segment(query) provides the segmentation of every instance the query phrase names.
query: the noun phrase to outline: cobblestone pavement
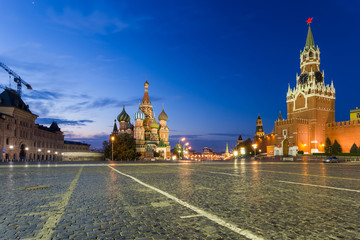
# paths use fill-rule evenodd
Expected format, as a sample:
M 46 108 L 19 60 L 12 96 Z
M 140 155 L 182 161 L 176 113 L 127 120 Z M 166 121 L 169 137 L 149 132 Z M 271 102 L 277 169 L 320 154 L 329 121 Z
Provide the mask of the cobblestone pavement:
M 313 163 L 250 162 L 242 160 L 234 162 L 212 162 L 152 163 L 87 163 L 71 164 L 67 163 L 0 165 L 0 239 L 360 239 L 360 164 L 348 163 L 333 164 Z

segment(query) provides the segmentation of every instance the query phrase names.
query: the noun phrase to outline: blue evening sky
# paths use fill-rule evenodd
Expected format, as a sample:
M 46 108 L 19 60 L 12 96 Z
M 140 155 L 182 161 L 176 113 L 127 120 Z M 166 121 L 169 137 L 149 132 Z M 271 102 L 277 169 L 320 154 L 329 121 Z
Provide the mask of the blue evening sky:
M 321 69 L 325 69 L 325 82 L 330 83 L 333 79 L 336 90 L 336 121 L 349 120 L 349 111 L 360 105 L 359 97 L 360 15 L 360 1 L 352 1 L 198 1 L 114 1 L 6 0 L 1 0 L 0 5 L 0 61 L 6 64 L 32 85 L 33 90 L 23 89 L 23 98 L 33 112 L 39 115 L 38 123 L 49 124 L 54 118 L 65 133 L 65 139 L 89 142 L 94 147 L 101 147 L 103 140 L 107 140 L 112 129 L 114 120 L 125 103 L 127 112 L 132 118 L 143 95 L 146 76 L 150 84 L 149 92 L 156 116 L 160 113 L 163 105 L 168 115 L 172 146 L 182 136 L 186 136 L 193 148 L 199 151 L 206 146 L 220 152 L 224 150 L 227 141 L 231 149 L 240 133 L 244 139 L 254 135 L 257 115 L 262 117 L 266 134 L 271 132 L 280 110 L 286 117 L 286 94 L 289 82 L 294 87 L 296 74 L 299 70 L 299 53 L 304 47 L 308 28 L 306 22 L 307 17 L 313 17 L 312 29 L 316 45 L 321 49 Z M 0 70 L 0 84 L 9 84 L 9 78 L 5 71 Z

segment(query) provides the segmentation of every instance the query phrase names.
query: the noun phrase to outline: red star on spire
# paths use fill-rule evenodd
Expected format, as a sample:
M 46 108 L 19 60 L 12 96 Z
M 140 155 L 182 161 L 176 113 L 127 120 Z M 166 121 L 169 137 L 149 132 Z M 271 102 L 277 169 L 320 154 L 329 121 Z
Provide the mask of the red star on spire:
M 309 17 L 306 22 L 308 23 L 306 24 L 308 24 L 312 23 L 313 18 L 311 18 Z

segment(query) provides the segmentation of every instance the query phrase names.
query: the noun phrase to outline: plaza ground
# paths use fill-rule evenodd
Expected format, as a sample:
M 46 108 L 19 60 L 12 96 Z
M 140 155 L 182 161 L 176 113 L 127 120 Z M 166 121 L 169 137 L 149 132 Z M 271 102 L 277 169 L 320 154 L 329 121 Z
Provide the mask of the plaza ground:
M 360 163 L 341 163 L 337 164 L 286 162 L 263 162 L 243 160 L 219 162 L 141 163 L 62 163 L 4 164 L 0 165 L 0 239 L 360 239 L 360 227 L 358 223 L 360 208 Z

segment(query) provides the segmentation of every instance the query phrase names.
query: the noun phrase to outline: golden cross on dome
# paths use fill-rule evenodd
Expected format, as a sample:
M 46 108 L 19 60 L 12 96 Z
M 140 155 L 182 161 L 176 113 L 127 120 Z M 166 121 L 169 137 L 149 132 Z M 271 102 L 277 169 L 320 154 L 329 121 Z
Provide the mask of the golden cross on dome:
M 306 24 L 308 24 L 312 23 L 313 18 L 311 18 L 309 17 L 306 22 L 308 23 Z

